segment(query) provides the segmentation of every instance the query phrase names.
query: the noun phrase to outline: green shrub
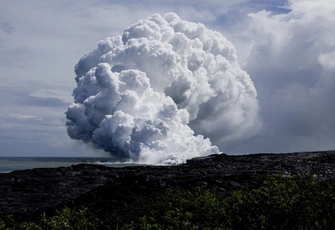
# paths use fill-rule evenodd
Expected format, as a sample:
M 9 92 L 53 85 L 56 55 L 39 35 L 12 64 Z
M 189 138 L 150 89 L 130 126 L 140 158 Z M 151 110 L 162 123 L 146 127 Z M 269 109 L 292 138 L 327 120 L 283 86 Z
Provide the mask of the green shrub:
M 0 220 L 0 229 L 5 229 L 6 224 L 5 223 L 3 220 Z
M 68 208 L 64 208 L 60 211 L 56 211 L 56 215 L 53 216 L 49 218 L 43 218 L 42 221 L 42 225 L 48 229 L 59 230 L 57 229 L 61 230 L 90 229 L 95 229 L 98 225 L 98 221 L 97 219 L 93 217 L 88 215 L 88 209 L 86 208 L 78 210 L 73 210 Z
M 335 229 L 334 223 L 335 213 L 335 189 L 333 184 L 319 180 L 319 178 L 311 176 L 303 176 L 297 175 L 292 177 L 272 176 L 257 178 L 253 182 L 243 186 L 239 189 L 226 194 L 224 198 L 219 198 L 214 194 L 209 191 L 200 191 L 193 193 L 189 191 L 181 189 L 168 189 L 165 193 L 157 195 L 155 198 L 142 199 L 139 203 L 132 205 L 127 209 L 128 215 L 118 223 L 119 229 L 227 229 L 231 230 L 246 229 L 286 229 Z M 125 225 L 126 219 L 132 221 Z
M 298 176 L 289 177 L 275 176 L 259 177 L 237 189 L 219 197 L 215 194 L 207 190 L 189 191 L 185 189 L 171 188 L 155 194 L 148 194 L 138 198 L 138 201 L 117 212 L 110 218 L 100 220 L 86 208 L 78 210 L 66 208 L 55 212 L 55 215 L 49 217 L 44 215 L 36 222 L 16 223 L 10 216 L 0 220 L 0 229 L 14 230 L 19 229 L 62 229 L 66 230 L 83 229 L 138 229 L 142 230 L 175 229 L 193 230 L 198 229 L 234 230 L 245 229 L 280 229 L 284 230 L 335 229 L 335 187 L 333 183 L 325 182 L 314 176 Z
M 14 228 L 14 229 L 27 230 L 44 230 L 41 226 L 36 223 L 32 222 L 24 222 L 20 224 L 19 225 L 19 226 Z
M 28 222 L 16 223 L 12 218 L 8 218 L 5 220 L 0 220 L 0 230 L 4 229 L 9 230 L 44 230 L 48 229 L 55 230 L 61 230 L 94 229 L 98 229 L 99 225 L 98 219 L 91 215 L 90 216 L 87 208 L 77 210 L 68 208 L 64 208 L 61 210 L 56 212 L 56 214 L 50 217 L 42 215 L 40 221 L 36 222 Z
M 318 178 L 310 176 L 302 176 L 298 175 L 293 177 L 271 176 L 260 182 L 258 181 L 252 184 L 244 186 L 239 190 L 234 191 L 230 196 L 225 199 L 226 219 L 229 220 L 229 226 L 233 229 L 242 229 L 247 227 L 249 229 L 334 229 L 334 224 L 332 220 L 335 216 L 335 190 L 333 184 L 320 181 Z

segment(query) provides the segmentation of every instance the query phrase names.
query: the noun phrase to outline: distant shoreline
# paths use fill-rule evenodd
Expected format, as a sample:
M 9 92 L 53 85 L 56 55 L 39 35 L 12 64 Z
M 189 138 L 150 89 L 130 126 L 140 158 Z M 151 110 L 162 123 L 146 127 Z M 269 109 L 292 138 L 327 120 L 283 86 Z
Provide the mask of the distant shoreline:
M 111 158 L 84 157 L 0 157 L 0 173 L 9 173 L 14 171 L 23 170 L 27 170 L 37 168 L 49 168 L 68 167 L 72 165 L 82 164 L 86 164 L 103 165 L 110 167 L 116 167 L 135 166 L 140 165 L 132 162 L 113 162 Z

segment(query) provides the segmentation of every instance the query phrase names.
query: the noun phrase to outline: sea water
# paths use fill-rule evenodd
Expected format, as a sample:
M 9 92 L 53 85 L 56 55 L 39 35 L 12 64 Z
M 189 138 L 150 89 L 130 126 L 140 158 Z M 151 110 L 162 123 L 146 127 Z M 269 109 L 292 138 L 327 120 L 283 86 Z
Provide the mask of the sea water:
M 133 163 L 117 163 L 113 162 L 108 158 L 101 158 L 79 157 L 0 157 L 0 173 L 8 173 L 13 171 L 37 168 L 53 168 L 65 166 L 65 167 L 73 165 L 85 163 L 88 164 L 96 164 L 105 165 L 111 167 L 118 167 L 133 166 L 138 165 Z

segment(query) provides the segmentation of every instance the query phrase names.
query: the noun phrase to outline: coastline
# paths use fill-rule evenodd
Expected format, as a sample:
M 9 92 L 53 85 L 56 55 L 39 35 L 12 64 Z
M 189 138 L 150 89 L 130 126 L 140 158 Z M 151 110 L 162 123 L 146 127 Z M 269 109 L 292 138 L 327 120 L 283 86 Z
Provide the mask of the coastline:
M 70 167 L 71 165 L 82 164 L 93 164 L 104 165 L 110 167 L 124 167 L 129 166 L 140 165 L 133 162 L 112 162 L 112 158 L 104 157 L 0 157 L 0 173 L 9 173 L 14 171 L 31 169 L 38 168 L 49 168 L 66 167 Z

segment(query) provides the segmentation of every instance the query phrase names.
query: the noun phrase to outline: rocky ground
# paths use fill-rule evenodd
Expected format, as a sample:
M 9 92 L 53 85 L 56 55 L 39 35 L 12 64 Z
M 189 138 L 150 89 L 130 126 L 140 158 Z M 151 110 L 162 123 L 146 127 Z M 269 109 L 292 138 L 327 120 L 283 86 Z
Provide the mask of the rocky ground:
M 14 219 L 27 220 L 39 218 L 42 213 L 50 213 L 65 206 L 70 207 L 87 207 L 91 208 L 101 215 L 112 216 L 114 211 L 125 206 L 130 203 L 135 201 L 144 194 L 160 191 L 168 187 L 178 187 L 191 189 L 199 187 L 209 189 L 216 193 L 224 193 L 240 186 L 245 182 L 259 175 L 278 174 L 287 175 L 306 174 L 310 175 L 317 174 L 324 180 L 335 181 L 335 151 L 326 151 L 324 152 L 314 152 L 279 154 L 260 154 L 236 156 L 230 156 L 223 154 L 188 160 L 186 164 L 175 166 L 136 166 L 121 168 L 113 168 L 97 165 L 82 164 L 69 167 L 35 169 L 18 171 L 6 174 L 0 174 L 0 218 L 10 214 Z

